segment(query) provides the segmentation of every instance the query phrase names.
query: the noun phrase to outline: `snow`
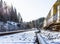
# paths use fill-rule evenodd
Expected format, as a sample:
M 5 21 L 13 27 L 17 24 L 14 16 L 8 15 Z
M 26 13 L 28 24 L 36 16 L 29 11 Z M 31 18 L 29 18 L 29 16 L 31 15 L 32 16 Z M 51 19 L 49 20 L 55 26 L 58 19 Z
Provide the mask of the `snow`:
M 42 35 L 42 38 L 47 42 L 45 43 L 52 44 L 60 44 L 60 32 L 58 32 L 48 31 L 42 30 L 40 34 L 41 37 Z
M 0 36 L 0 44 L 34 44 L 36 39 L 36 36 L 34 31 L 27 31 L 29 32 L 17 33 L 9 35 Z

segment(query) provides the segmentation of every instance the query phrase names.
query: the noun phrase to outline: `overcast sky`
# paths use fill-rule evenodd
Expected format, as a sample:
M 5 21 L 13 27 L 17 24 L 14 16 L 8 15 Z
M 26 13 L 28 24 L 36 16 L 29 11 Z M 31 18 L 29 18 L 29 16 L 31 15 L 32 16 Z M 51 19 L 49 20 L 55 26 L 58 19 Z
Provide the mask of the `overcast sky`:
M 3 0 L 8 3 L 7 4 L 11 5 L 9 4 L 11 4 L 16 8 L 18 12 L 20 12 L 21 15 L 23 19 L 23 21 L 28 22 L 34 20 L 35 20 L 42 17 L 46 17 L 53 4 L 54 4 L 56 0 Z

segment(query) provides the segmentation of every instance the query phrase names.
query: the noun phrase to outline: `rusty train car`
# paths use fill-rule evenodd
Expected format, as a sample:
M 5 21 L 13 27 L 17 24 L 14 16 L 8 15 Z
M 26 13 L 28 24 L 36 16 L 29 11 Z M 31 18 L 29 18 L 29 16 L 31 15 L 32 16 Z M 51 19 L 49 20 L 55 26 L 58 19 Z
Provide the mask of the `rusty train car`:
M 60 0 L 57 0 L 53 6 L 50 10 L 47 16 L 44 21 L 44 27 L 43 25 L 44 29 L 57 30 L 55 31 L 59 30 L 60 32 Z

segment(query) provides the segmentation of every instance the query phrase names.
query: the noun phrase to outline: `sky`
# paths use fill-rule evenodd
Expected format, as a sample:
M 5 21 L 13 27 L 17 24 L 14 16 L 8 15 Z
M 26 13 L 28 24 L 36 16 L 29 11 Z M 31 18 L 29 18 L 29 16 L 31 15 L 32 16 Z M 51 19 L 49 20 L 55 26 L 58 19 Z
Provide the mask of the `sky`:
M 8 5 L 11 5 L 12 4 L 17 10 L 18 13 L 19 11 L 22 17 L 24 22 L 27 22 L 38 19 L 42 17 L 46 17 L 49 11 L 52 7 L 53 5 L 56 1 L 57 0 L 2 0 L 6 2 L 7 2 Z

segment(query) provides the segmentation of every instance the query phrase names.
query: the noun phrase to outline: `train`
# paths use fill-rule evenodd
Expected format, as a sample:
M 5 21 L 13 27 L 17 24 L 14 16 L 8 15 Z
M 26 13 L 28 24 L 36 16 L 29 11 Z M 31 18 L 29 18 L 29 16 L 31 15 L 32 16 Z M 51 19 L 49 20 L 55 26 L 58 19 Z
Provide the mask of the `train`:
M 43 28 L 46 29 L 57 31 L 60 31 L 60 0 L 57 0 L 52 7 L 49 12 L 44 21 L 44 23 Z

